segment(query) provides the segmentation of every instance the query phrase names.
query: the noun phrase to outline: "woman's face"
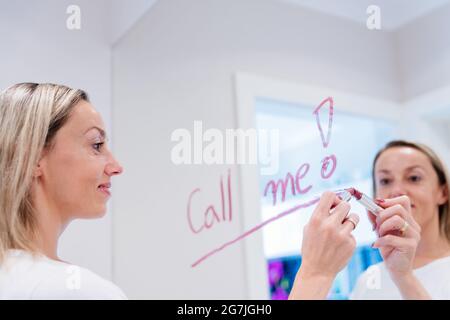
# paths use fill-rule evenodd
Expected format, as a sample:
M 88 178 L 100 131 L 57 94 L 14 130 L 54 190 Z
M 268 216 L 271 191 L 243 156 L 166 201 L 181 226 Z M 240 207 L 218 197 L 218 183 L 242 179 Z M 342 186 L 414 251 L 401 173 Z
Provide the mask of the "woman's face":
M 112 155 L 105 142 L 104 125 L 100 115 L 87 101 L 81 101 L 74 107 L 68 121 L 56 132 L 53 148 L 44 153 L 39 163 L 40 181 L 42 185 L 42 193 L 47 199 L 47 203 L 53 206 L 56 211 L 65 215 L 67 219 L 82 218 L 94 218 L 103 216 L 106 211 L 106 203 L 109 197 L 108 189 L 100 186 L 111 182 L 111 177 L 122 172 L 122 168 Z
M 438 206 L 447 201 L 447 193 L 444 187 L 439 186 L 438 177 L 432 166 L 431 162 L 425 154 L 416 149 L 408 147 L 394 147 L 388 149 L 381 154 L 375 165 L 375 172 L 376 194 L 376 198 L 391 198 L 406 194 L 411 200 L 412 215 L 422 228 L 435 219 L 438 220 Z

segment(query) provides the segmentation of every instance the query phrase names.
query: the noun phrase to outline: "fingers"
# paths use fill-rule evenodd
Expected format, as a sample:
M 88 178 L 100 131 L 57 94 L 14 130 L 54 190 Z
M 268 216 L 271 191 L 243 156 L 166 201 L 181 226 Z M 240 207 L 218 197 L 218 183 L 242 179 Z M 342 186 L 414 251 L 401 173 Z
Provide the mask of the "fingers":
M 398 197 L 386 199 L 377 202 L 377 204 L 384 208 L 392 207 L 392 206 L 396 205 L 400 205 L 404 207 L 407 211 L 411 211 L 411 203 L 409 197 L 405 195 L 403 195 Z
M 382 237 L 390 233 L 397 231 L 401 236 L 411 238 L 409 237 L 416 238 L 420 238 L 420 233 L 412 227 L 407 225 L 407 221 L 398 215 L 394 215 L 389 218 L 382 223 L 379 228 L 379 236 Z M 401 231 L 404 231 L 404 233 L 400 234 Z M 401 230 L 405 228 L 405 230 Z
M 378 230 L 382 224 L 388 219 L 395 215 L 399 216 L 404 220 L 405 220 L 416 230 L 420 232 L 420 227 L 418 223 L 414 219 L 411 214 L 411 205 L 408 196 L 402 196 L 397 198 L 387 199 L 383 200 L 383 202 L 378 202 L 378 204 L 387 209 L 380 212 L 378 216 L 375 220 Z
M 359 220 L 360 220 L 358 215 L 354 213 L 351 213 L 345 218 L 342 224 L 343 226 L 343 232 L 346 233 L 350 233 L 355 229 L 359 222 Z
M 329 218 L 331 222 L 339 226 L 347 216 L 349 212 L 351 207 L 349 203 L 345 201 L 342 201 L 333 209 L 332 213 Z
M 320 217 L 324 218 L 328 217 L 331 209 L 333 205 L 336 206 L 343 201 L 339 199 L 336 194 L 330 191 L 325 191 L 322 195 L 313 213 L 314 218 L 315 217 Z
M 415 239 L 405 238 L 389 234 L 376 240 L 373 245 L 374 248 L 390 247 L 398 249 L 404 249 L 405 251 L 410 249 L 414 249 L 416 245 L 416 241 Z
M 370 223 L 371 222 L 373 229 L 374 231 L 376 227 L 376 220 L 377 216 L 370 211 L 367 211 L 367 215 L 369 219 Z
M 395 215 L 399 215 L 402 219 L 407 220 L 408 218 L 408 213 L 404 207 L 398 204 L 396 204 L 392 206 L 387 208 L 380 212 L 378 217 L 376 218 L 376 222 L 379 227 L 384 221 L 385 221 Z
M 334 192 L 326 191 L 321 197 L 317 206 L 313 213 L 311 221 L 315 223 L 322 221 L 327 220 L 331 228 L 335 228 L 338 230 L 342 230 L 343 233 L 350 234 L 356 227 L 359 222 L 359 216 L 353 213 L 349 215 L 350 208 L 351 208 L 350 204 L 346 201 L 341 200 Z

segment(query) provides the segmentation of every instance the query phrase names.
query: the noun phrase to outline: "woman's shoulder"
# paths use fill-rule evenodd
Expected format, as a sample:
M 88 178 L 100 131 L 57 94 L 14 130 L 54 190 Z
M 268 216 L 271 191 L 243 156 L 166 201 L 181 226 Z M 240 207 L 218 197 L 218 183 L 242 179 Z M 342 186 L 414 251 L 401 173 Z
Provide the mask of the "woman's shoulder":
M 352 299 L 401 299 L 401 294 L 391 279 L 387 270 L 384 262 L 382 262 L 371 266 L 364 272 L 359 277 L 350 297 Z M 422 267 L 415 269 L 414 273 L 427 290 L 433 299 L 450 299 L 450 257 L 445 257 L 436 260 Z
M 3 289 L 3 296 L 22 299 L 126 299 L 125 295 L 116 285 L 93 272 L 85 268 L 75 265 L 53 260 L 43 256 L 35 257 L 28 253 L 24 252 L 15 251 L 2 267 Z
M 61 265 L 52 267 L 53 273 L 41 278 L 41 280 L 34 288 L 31 295 L 31 299 L 108 299 L 106 300 L 126 299 L 125 295 L 120 288 L 111 282 L 101 277 L 88 269 L 76 265 L 61 263 Z
M 450 256 L 446 256 L 435 260 L 415 270 L 416 275 L 429 292 L 433 299 L 450 299 Z
M 427 264 L 423 266 L 416 269 L 414 270 L 417 272 L 433 272 L 438 269 L 442 269 L 447 270 L 450 266 L 450 256 L 446 256 L 434 260 Z

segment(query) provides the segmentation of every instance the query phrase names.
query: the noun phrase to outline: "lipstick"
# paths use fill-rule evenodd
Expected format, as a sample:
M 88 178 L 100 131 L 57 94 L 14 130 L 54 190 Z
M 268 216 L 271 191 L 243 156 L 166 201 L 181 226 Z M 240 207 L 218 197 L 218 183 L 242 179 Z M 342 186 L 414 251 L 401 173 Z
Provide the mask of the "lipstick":
M 341 190 L 335 193 L 342 198 L 341 199 L 348 202 L 353 197 L 362 205 L 369 211 L 378 216 L 379 212 L 383 209 L 374 202 L 374 200 L 365 194 L 354 188 L 346 188 L 348 189 Z
M 375 203 L 373 199 L 358 190 L 354 188 L 348 188 L 347 191 L 361 204 L 369 211 L 376 215 L 378 215 L 381 210 L 383 210 L 383 208 L 382 208 Z

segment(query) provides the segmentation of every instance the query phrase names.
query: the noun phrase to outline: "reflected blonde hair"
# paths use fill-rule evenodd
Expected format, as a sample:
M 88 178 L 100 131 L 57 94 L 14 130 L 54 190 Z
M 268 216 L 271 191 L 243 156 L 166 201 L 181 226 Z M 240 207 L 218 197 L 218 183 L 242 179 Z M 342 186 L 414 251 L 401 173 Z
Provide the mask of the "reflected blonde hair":
M 376 193 L 375 168 L 376 162 L 383 152 L 389 149 L 397 147 L 407 147 L 415 149 L 425 154 L 430 161 L 434 170 L 437 174 L 439 186 L 443 187 L 445 192 L 447 193 L 448 198 L 446 202 L 438 207 L 440 231 L 447 239 L 450 243 L 450 215 L 449 211 L 450 205 L 450 198 L 448 194 L 449 190 L 449 176 L 446 167 L 436 153 L 430 148 L 424 144 L 401 140 L 395 140 L 385 144 L 387 145 L 377 153 L 374 159 L 372 167 L 372 186 L 375 195 Z
M 31 188 L 34 172 L 44 149 L 51 149 L 56 133 L 67 121 L 74 106 L 82 100 L 89 101 L 87 94 L 83 91 L 56 84 L 20 83 L 0 92 L 0 265 L 4 260 L 7 249 L 21 249 L 36 253 L 35 243 L 37 236 L 36 223 L 33 205 L 31 199 Z

